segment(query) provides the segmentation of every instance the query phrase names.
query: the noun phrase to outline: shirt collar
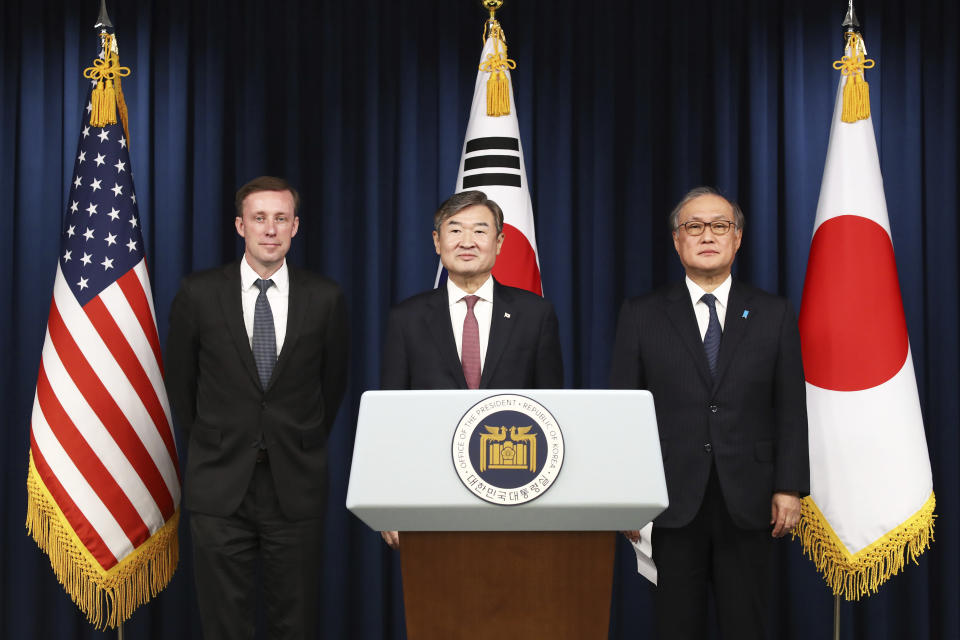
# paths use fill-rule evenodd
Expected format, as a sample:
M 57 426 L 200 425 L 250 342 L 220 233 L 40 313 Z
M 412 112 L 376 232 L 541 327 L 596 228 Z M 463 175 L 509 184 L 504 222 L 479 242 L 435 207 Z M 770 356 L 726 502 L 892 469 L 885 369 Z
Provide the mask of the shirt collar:
M 246 257 L 243 257 L 240 262 L 240 273 L 242 290 L 246 290 L 256 286 L 256 282 L 260 277 L 247 262 Z M 268 278 L 273 281 L 275 287 L 282 293 L 287 293 L 289 280 L 289 273 L 285 259 L 280 268 Z
M 476 295 L 482 300 L 493 303 L 494 281 L 491 275 L 487 279 L 475 293 L 469 294 L 460 288 L 448 277 L 447 282 L 448 301 L 451 306 L 461 300 L 468 295 Z
M 711 292 L 716 298 L 718 303 L 724 308 L 726 308 L 732 283 L 732 275 L 728 275 L 724 282 Z M 691 299 L 693 306 L 700 302 L 702 296 L 707 292 L 687 276 L 685 280 Z

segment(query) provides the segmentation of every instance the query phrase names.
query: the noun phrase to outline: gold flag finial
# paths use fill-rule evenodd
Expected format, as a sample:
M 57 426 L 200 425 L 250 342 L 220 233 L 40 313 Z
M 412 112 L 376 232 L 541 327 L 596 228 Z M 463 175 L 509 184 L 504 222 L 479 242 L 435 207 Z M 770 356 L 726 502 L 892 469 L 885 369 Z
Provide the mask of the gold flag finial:
M 490 73 L 487 85 L 487 115 L 495 117 L 510 114 L 510 83 L 506 73 L 506 69 L 515 69 L 516 63 L 507 57 L 507 47 L 505 34 L 495 16 L 496 11 L 502 7 L 504 0 L 481 0 L 482 6 L 490 12 L 490 17 L 485 24 L 483 37 L 484 45 L 488 37 L 493 40 L 493 52 L 487 55 L 485 60 L 480 64 L 479 69 Z
M 496 11 L 500 9 L 503 4 L 503 0 L 481 0 L 481 5 L 490 12 L 490 19 L 495 21 L 495 15 Z

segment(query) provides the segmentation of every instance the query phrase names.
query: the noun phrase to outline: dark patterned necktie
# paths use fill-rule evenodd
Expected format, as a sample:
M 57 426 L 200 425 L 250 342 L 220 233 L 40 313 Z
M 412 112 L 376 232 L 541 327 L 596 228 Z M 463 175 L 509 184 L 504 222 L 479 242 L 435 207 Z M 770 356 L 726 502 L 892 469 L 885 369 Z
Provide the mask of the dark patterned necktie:
M 275 329 L 273 316 L 267 296 L 267 289 L 274 284 L 272 280 L 257 279 L 256 284 L 260 290 L 255 305 L 253 331 L 252 348 L 255 361 L 262 388 L 266 389 L 271 377 L 277 358 L 277 350 Z
M 481 361 L 478 322 L 474 312 L 474 307 L 480 297 L 475 295 L 468 295 L 463 298 L 467 307 L 467 313 L 464 321 L 462 337 L 462 348 L 461 359 L 464 376 L 469 389 L 478 389 L 481 376 Z
M 722 334 L 722 330 L 716 308 L 716 298 L 713 294 L 707 293 L 701 297 L 701 301 L 705 303 L 709 309 L 709 319 L 706 332 L 703 339 L 703 343 L 711 374 L 715 379 L 717 372 L 717 364 Z

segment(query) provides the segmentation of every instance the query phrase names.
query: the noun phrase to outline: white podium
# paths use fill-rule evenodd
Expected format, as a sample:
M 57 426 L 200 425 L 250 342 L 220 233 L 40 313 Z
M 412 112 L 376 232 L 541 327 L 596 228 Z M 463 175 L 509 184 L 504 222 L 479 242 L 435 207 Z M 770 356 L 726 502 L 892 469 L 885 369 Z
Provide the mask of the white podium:
M 469 391 L 369 391 L 362 396 L 346 507 L 374 530 L 400 530 L 405 605 L 409 638 L 475 638 L 487 632 L 503 637 L 606 638 L 612 582 L 615 531 L 642 528 L 668 505 L 652 395 L 645 391 L 581 390 L 473 390 Z

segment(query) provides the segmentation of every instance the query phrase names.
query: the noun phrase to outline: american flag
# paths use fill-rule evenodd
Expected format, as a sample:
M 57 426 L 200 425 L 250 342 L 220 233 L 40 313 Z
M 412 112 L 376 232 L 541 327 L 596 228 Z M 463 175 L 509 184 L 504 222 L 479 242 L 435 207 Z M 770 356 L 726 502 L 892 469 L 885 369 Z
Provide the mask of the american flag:
M 93 624 L 115 626 L 166 584 L 176 565 L 180 480 L 170 411 L 163 383 L 161 355 L 126 135 L 121 123 L 93 128 L 86 116 L 79 141 L 71 189 L 66 208 L 50 312 L 40 366 L 32 416 L 28 484 L 28 529 L 50 558 L 56 575 Z

